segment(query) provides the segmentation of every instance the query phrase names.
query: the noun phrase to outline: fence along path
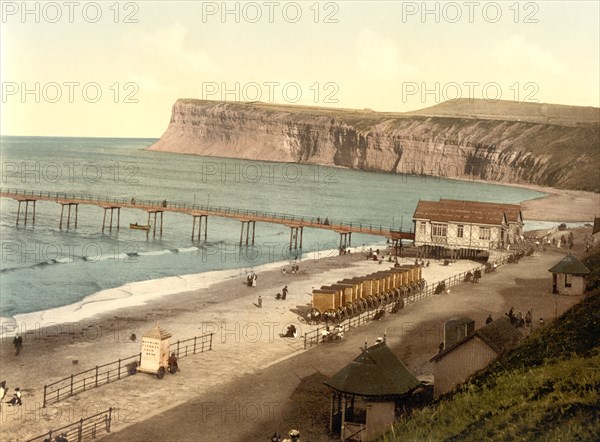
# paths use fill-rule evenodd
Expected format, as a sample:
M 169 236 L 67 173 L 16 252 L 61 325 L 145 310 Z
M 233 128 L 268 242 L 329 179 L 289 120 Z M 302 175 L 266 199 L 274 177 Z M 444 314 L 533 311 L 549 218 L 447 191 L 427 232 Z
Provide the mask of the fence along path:
M 112 408 L 103 412 L 81 419 L 77 422 L 72 423 L 57 429 L 51 430 L 43 434 L 27 440 L 27 442 L 35 442 L 52 441 L 53 436 L 63 435 L 68 442 L 79 442 L 97 438 L 101 432 L 105 431 L 109 434 L 110 430 L 112 417 Z
M 477 269 L 483 274 L 489 267 L 482 265 L 450 277 L 432 284 L 428 284 L 424 289 L 414 294 L 412 294 L 403 300 L 408 303 L 412 303 L 430 296 L 436 293 L 436 290 L 442 283 L 445 289 L 467 282 L 466 279 L 467 272 L 473 274 Z M 341 326 L 344 333 L 355 327 L 361 326 L 373 319 L 377 312 L 383 310 L 387 314 L 391 313 L 395 306 L 396 302 L 391 302 L 382 307 L 369 310 L 358 315 L 347 319 L 338 324 Z M 318 326 L 317 328 L 309 332 L 304 335 L 304 349 L 323 343 L 322 334 L 325 329 L 326 331 L 326 326 Z M 494 265 L 499 266 L 511 262 L 513 255 L 505 256 L 499 259 L 489 263 L 494 269 Z
M 44 386 L 43 407 L 50 403 L 58 402 L 66 398 L 90 389 L 98 387 L 131 375 L 137 372 L 132 364 L 140 365 L 141 359 L 141 353 L 135 355 L 105 364 L 71 375 L 60 380 Z M 207 351 L 212 350 L 213 333 L 210 333 L 180 341 L 170 344 L 169 352 L 175 352 L 178 358 Z

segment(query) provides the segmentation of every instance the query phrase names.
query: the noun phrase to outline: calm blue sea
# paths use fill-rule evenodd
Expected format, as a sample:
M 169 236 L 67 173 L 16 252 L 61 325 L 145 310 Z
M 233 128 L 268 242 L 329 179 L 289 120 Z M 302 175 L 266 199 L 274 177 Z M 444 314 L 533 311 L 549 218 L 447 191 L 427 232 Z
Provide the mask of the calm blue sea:
M 155 152 L 144 150 L 156 140 L 139 139 L 20 137 L 1 137 L 1 187 L 126 198 L 163 200 L 291 214 L 405 229 L 412 228 L 412 214 L 419 199 L 453 198 L 500 202 L 517 202 L 542 196 L 539 192 L 497 185 L 304 165 L 228 159 Z M 254 248 L 239 247 L 240 222 L 228 219 L 208 217 L 208 241 L 191 241 L 192 220 L 190 216 L 165 213 L 163 237 L 146 240 L 145 232 L 128 229 L 129 223 L 146 224 L 148 214 L 140 210 L 121 210 L 121 230 L 101 232 L 103 210 L 94 206 L 79 205 L 78 229 L 59 229 L 61 205 L 49 202 L 37 202 L 35 225 L 16 226 L 17 201 L 3 198 L 1 202 L 0 231 L 2 246 L 0 316 L 5 318 L 71 304 L 99 291 L 132 282 L 221 269 L 248 268 L 270 262 L 292 260 L 299 252 L 288 253 L 290 229 L 276 224 L 257 223 Z M 305 228 L 303 253 L 338 248 L 339 238 L 337 233 Z M 353 235 L 353 246 L 381 243 L 382 238 L 366 235 Z

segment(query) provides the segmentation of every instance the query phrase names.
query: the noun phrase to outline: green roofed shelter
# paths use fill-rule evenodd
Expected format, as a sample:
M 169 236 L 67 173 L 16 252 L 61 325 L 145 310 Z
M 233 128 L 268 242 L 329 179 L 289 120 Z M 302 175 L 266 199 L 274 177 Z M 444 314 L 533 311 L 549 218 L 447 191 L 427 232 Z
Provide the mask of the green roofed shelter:
M 570 253 L 548 270 L 553 274 L 552 290 L 552 294 L 580 295 L 585 292 L 585 276 L 590 273 L 590 270 L 573 255 Z
M 406 367 L 388 347 L 383 339 L 379 339 L 377 343 L 363 350 L 361 354 L 349 364 L 324 383 L 333 390 L 331 405 L 330 426 L 331 431 L 341 435 L 341 440 L 354 439 L 366 441 L 373 440 L 387 430 L 396 419 L 396 414 L 402 403 L 421 383 Z

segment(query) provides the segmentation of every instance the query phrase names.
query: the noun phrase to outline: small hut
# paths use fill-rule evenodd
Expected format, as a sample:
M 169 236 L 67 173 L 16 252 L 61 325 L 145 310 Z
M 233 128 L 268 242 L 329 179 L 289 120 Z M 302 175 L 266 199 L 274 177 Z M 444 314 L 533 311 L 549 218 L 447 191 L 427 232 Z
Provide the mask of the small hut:
M 548 270 L 553 274 L 552 285 L 552 293 L 554 294 L 577 295 L 582 295 L 585 291 L 585 276 L 590 273 L 590 270 L 573 255 L 570 253 Z
M 371 441 L 389 429 L 396 419 L 410 395 L 420 384 L 417 378 L 413 375 L 387 346 L 383 340 L 379 340 L 376 344 L 363 350 L 359 356 L 325 383 L 332 391 L 330 422 L 330 430 L 341 436 L 341 440 L 351 440 Z

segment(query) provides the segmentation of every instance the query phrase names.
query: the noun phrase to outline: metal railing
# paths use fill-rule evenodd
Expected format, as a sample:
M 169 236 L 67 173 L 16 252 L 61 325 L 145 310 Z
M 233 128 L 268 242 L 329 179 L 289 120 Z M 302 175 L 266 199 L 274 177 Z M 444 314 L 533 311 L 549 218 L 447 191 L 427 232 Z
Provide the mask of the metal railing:
M 308 226 L 332 229 L 357 229 L 361 232 L 383 235 L 401 231 L 388 227 L 378 226 L 371 223 L 362 223 L 339 221 L 334 222 L 327 219 L 327 222 L 319 217 L 300 216 L 291 214 L 235 208 L 224 206 L 202 205 L 145 199 L 133 199 L 71 193 L 27 190 L 8 188 L 0 188 L 0 195 L 7 197 L 30 197 L 59 202 L 68 200 L 85 204 L 102 205 L 111 204 L 120 207 L 139 208 L 143 210 L 150 208 L 154 209 L 181 212 L 191 214 L 196 211 L 215 215 L 259 218 L 266 221 L 270 220 L 283 222 L 300 223 Z M 403 233 L 412 233 L 412 229 Z
M 58 402 L 66 398 L 90 389 L 98 387 L 131 375 L 137 373 L 131 364 L 135 363 L 140 366 L 141 360 L 141 353 L 135 355 L 95 367 L 69 376 L 60 380 L 44 386 L 43 403 L 43 407 L 50 403 Z M 192 354 L 201 353 L 212 349 L 213 333 L 210 333 L 170 344 L 169 352 L 175 352 L 178 357 L 182 357 Z
M 438 286 L 443 287 L 444 291 L 436 294 L 442 294 L 451 287 L 467 282 L 467 274 L 471 273 L 471 277 L 477 269 L 483 274 L 489 267 L 483 265 L 475 267 L 432 284 L 427 284 L 423 289 L 413 293 L 404 298 L 405 303 L 412 303 L 431 296 L 435 294 Z M 390 302 L 384 306 L 366 311 L 356 316 L 351 317 L 339 323 L 344 333 L 351 329 L 365 324 L 372 321 L 376 314 L 383 310 L 386 314 L 390 314 L 397 302 Z M 304 334 L 304 350 L 318 344 L 323 343 L 322 332 L 326 329 L 327 325 L 320 325 L 315 329 Z M 514 254 L 510 254 L 488 263 L 492 270 L 509 262 Z
M 105 411 L 82 419 L 77 422 L 72 423 L 57 429 L 50 430 L 46 433 L 27 440 L 27 442 L 32 442 L 53 441 L 52 436 L 64 435 L 69 442 L 80 442 L 97 438 L 101 432 L 106 431 L 108 434 L 110 431 L 112 415 L 112 407 Z

